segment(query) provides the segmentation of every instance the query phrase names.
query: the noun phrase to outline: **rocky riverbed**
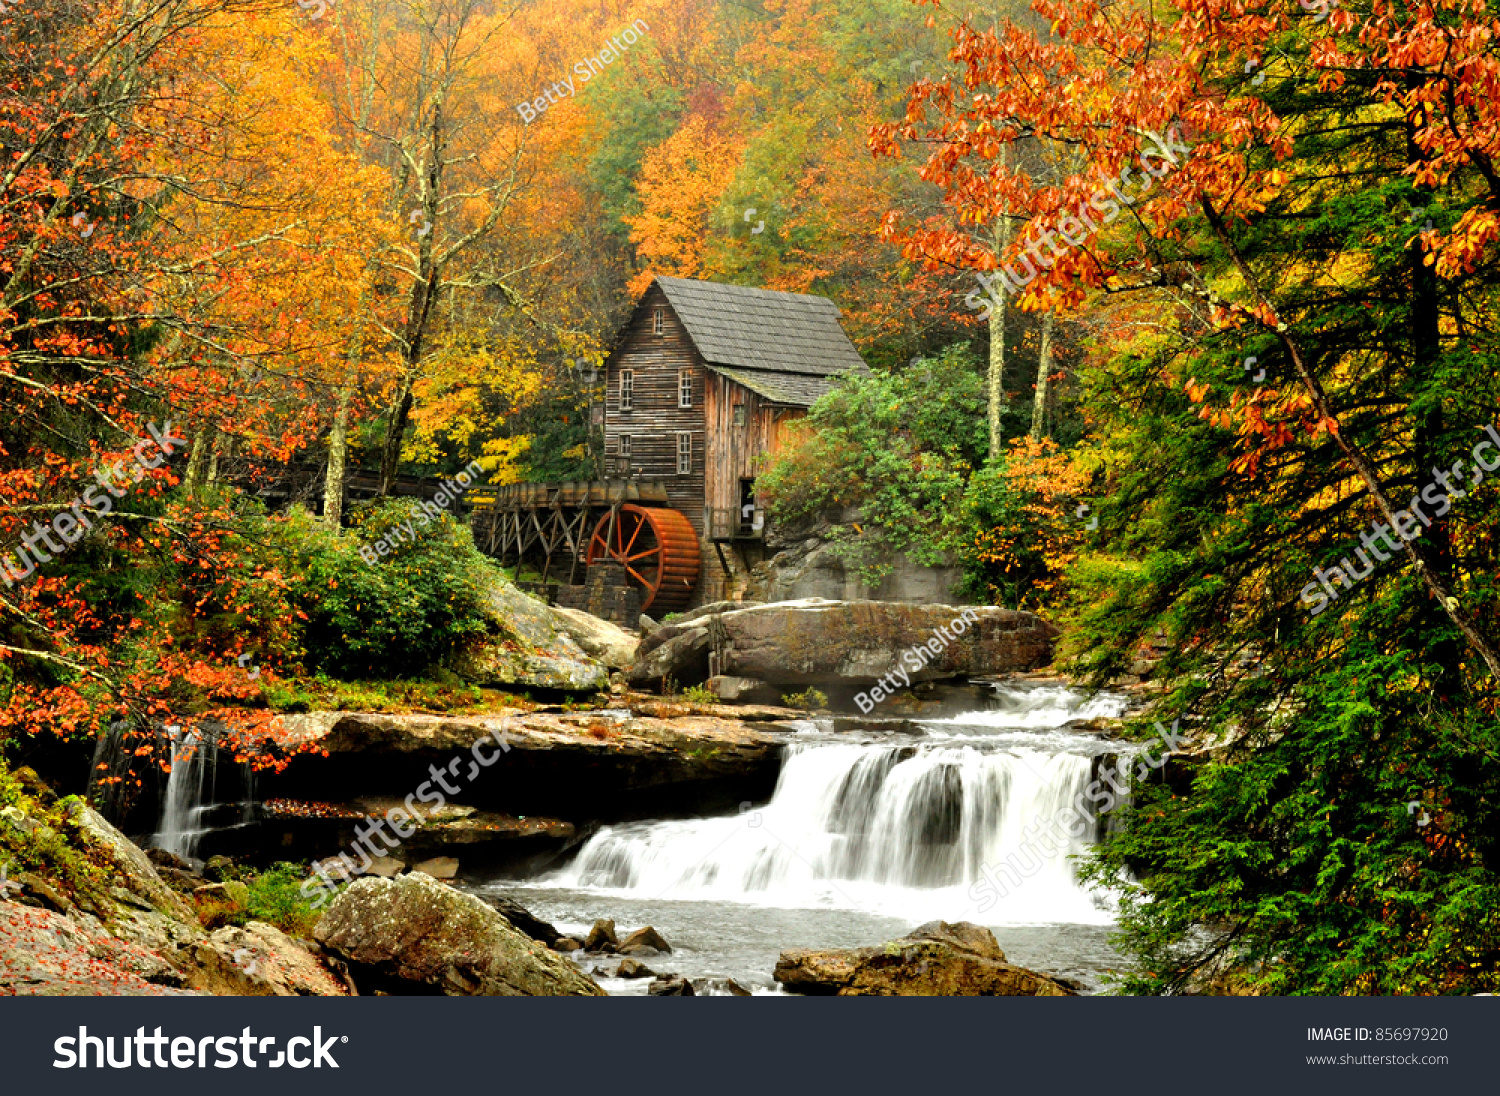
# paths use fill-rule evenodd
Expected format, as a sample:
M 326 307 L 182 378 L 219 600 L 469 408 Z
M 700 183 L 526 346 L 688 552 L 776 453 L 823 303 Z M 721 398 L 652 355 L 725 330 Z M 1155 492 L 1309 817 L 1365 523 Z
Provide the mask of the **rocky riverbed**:
M 633 636 L 581 614 L 563 615 L 506 589 L 494 608 L 510 630 L 473 664 L 493 681 L 600 690 L 592 703 L 529 704 L 466 714 L 303 712 L 279 716 L 267 757 L 277 764 L 226 792 L 238 762 L 218 753 L 172 769 L 157 830 L 132 841 L 77 797 L 59 798 L 36 776 L 0 819 L 36 862 L 0 885 L 0 992 L 297 995 L 393 993 L 595 995 L 602 993 L 1053 994 L 1094 987 L 1112 961 L 1105 939 L 1109 919 L 1074 884 L 1065 849 L 1014 902 L 989 915 L 1007 950 L 975 918 L 976 870 L 1016 851 L 1026 813 L 1050 810 L 1085 785 L 1114 750 L 1106 735 L 1124 700 L 1091 703 L 1057 683 L 1018 677 L 1049 658 L 1055 632 L 1030 614 L 971 609 L 964 629 L 937 641 L 950 607 L 821 602 L 709 607 L 649 632 L 639 653 Z M 887 682 L 919 643 L 926 652 L 902 689 L 883 688 L 876 711 L 811 713 L 776 703 L 789 687 L 821 682 L 834 692 Z M 646 684 L 697 673 L 700 655 L 715 687 L 741 697 L 736 705 L 628 691 L 618 670 Z

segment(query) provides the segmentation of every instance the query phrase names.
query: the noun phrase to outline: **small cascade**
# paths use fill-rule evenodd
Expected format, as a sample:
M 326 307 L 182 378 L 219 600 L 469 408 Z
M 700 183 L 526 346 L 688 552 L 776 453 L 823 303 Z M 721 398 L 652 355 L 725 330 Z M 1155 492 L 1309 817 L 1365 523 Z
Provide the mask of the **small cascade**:
M 1078 885 L 1072 856 L 1085 852 L 1097 828 L 1075 825 L 1076 838 L 1052 823 L 1085 798 L 1103 759 L 1132 748 L 1059 729 L 1072 720 L 1119 714 L 1124 702 L 1112 697 L 1087 703 L 1071 689 L 1002 690 L 1002 708 L 922 724 L 928 736 L 915 744 L 893 745 L 888 738 L 855 744 L 818 736 L 791 744 L 770 803 L 731 817 L 618 825 L 601 830 L 551 883 L 646 897 L 751 902 L 785 907 L 830 905 L 930 917 L 937 908 L 958 917 L 976 914 L 980 884 L 1007 865 L 1024 880 L 986 906 L 985 921 L 1102 923 L 1110 912 Z
M 122 733 L 127 724 L 115 723 L 96 740 L 91 766 L 87 792 L 88 802 L 113 824 L 122 826 L 137 797 L 141 781 L 136 774 L 138 762 L 135 750 L 137 743 L 132 737 Z
M 254 823 L 253 775 L 249 765 L 234 760 L 232 753 L 219 747 L 217 735 L 202 729 L 186 729 L 174 726 L 166 729 L 172 765 L 164 792 L 160 825 L 149 844 L 189 861 L 195 857 L 200 839 L 209 832 Z M 230 799 L 217 798 L 228 791 Z
M 255 823 L 256 815 L 252 767 L 235 759 L 232 750 L 220 746 L 218 728 L 169 725 L 143 735 L 119 722 L 96 742 L 88 792 L 90 802 L 111 822 L 134 831 L 154 824 L 156 829 L 143 843 L 189 860 L 196 858 L 200 842 L 205 835 Z M 155 748 L 141 752 L 144 742 Z

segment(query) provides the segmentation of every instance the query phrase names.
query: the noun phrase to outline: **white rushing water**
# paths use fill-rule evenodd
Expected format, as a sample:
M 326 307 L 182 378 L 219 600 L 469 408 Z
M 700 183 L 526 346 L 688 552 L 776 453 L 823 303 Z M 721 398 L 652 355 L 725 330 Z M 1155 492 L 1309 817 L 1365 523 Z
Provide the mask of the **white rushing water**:
M 730 902 L 787 908 L 839 907 L 921 919 L 980 920 L 987 924 L 1106 923 L 1112 919 L 1108 901 L 1079 887 L 1071 857 L 1086 851 L 1094 832 L 1052 841 L 1037 837 L 1095 780 L 1095 758 L 1130 748 L 1058 728 L 1073 719 L 1120 715 L 1125 701 L 1116 697 L 1086 698 L 1064 688 L 999 689 L 1003 707 L 921 724 L 928 736 L 849 739 L 806 729 L 790 747 L 771 802 L 727 817 L 623 824 L 601 829 L 566 868 L 544 881 L 548 885 L 653 899 Z M 985 872 L 1008 862 L 1022 878 L 1009 892 L 980 906 Z
M 215 792 L 220 788 L 220 748 L 194 730 L 184 731 L 176 726 L 168 728 L 171 754 L 171 767 L 166 786 L 158 832 L 153 835 L 150 844 L 185 859 L 192 859 L 203 836 L 211 830 L 250 823 L 253 818 L 253 794 L 245 767 L 231 758 L 224 760 L 234 771 L 224 774 L 239 796 L 233 804 L 221 804 L 214 801 Z M 210 826 L 210 815 L 216 824 Z M 233 808 L 224 812 L 224 805 Z

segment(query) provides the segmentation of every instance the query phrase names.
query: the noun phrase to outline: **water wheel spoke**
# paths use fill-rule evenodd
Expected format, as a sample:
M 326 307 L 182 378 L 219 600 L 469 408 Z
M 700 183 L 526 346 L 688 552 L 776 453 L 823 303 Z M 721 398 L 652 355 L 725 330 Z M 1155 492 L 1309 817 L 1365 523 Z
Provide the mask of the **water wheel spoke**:
M 629 542 L 623 546 L 622 555 L 628 558 L 632 558 L 629 554 L 635 543 L 640 533 L 641 529 L 645 527 L 646 523 L 644 520 L 639 520 L 636 525 Z
M 636 579 L 641 585 L 654 593 L 658 585 L 627 565 L 626 567 L 627 573 Z

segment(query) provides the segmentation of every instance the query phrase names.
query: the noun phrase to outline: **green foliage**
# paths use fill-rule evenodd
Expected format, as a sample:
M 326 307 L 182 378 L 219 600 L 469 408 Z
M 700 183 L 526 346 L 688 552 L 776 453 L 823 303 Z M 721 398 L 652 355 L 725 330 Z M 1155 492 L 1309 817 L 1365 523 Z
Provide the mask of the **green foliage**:
M 585 169 L 593 190 L 600 195 L 603 210 L 609 215 L 608 226 L 623 242 L 629 235 L 622 218 L 639 214 L 642 208 L 634 185 L 647 150 L 672 136 L 684 111 L 685 95 L 669 81 L 633 79 L 623 70 L 606 72 L 600 79 L 606 86 L 585 101 L 595 120 L 594 131 L 601 136 Z M 653 48 L 649 39 L 644 48 Z M 660 62 L 653 61 L 653 67 L 660 67 Z
M 523 408 L 513 411 L 506 420 L 510 432 L 530 435 L 531 443 L 516 462 L 523 482 L 587 481 L 597 477 L 598 471 L 588 449 L 591 433 L 587 395 L 578 390 L 560 385 L 547 391 Z M 596 444 L 599 432 L 593 431 Z
M 810 711 L 827 709 L 828 697 L 820 690 L 815 687 L 810 687 L 800 692 L 783 694 L 782 699 L 784 705 L 793 708 Z
M 1040 581 L 1052 574 L 1043 552 L 1044 538 L 1039 535 L 1037 516 L 1027 509 L 1028 498 L 1015 481 L 1006 475 L 1007 456 L 987 464 L 970 477 L 963 497 L 961 526 L 977 531 L 974 546 L 964 545 L 965 576 L 962 592 L 967 596 L 1004 606 L 1020 607 Z M 984 535 L 994 540 L 1002 539 L 1012 548 L 1003 563 L 985 558 L 984 547 L 977 538 Z
M 301 887 L 308 877 L 305 867 L 292 863 L 282 862 L 276 864 L 269 870 L 247 881 L 249 897 L 245 910 L 247 920 L 255 920 L 268 923 L 291 935 L 311 939 L 313 928 L 321 915 L 301 893 Z
M 70 812 L 74 797 L 54 800 L 28 768 L 12 772 L 0 756 L 0 864 L 12 882 L 22 872 L 35 873 L 88 909 L 95 904 L 86 896 L 107 886 L 107 878 L 102 868 L 88 857 L 86 837 Z
M 863 522 L 880 531 L 883 544 L 846 527 L 833 534 L 834 550 L 871 585 L 877 585 L 885 569 L 886 548 L 908 553 L 920 563 L 937 563 L 957 542 L 957 514 L 969 470 L 987 447 L 983 383 L 970 353 L 957 345 L 934 358 L 917 361 L 903 371 L 841 377 L 837 387 L 817 401 L 759 483 L 780 523 L 797 525 L 834 508 L 859 508 Z
M 242 927 L 252 921 L 267 923 L 292 936 L 311 940 L 314 928 L 321 915 L 300 891 L 307 878 L 305 866 L 281 861 L 262 873 L 243 873 L 243 879 L 227 881 L 219 894 L 199 894 L 195 898 L 197 916 L 204 927 L 210 930 L 229 925 Z
M 444 659 L 464 640 L 485 631 L 484 590 L 495 571 L 474 547 L 468 530 L 446 513 L 424 525 L 416 502 L 400 499 L 355 508 L 348 533 L 339 537 L 311 518 L 299 522 L 298 567 L 292 582 L 292 596 L 305 617 L 304 640 L 310 667 L 346 678 L 411 676 Z M 392 546 L 388 555 L 370 564 L 358 550 L 385 537 Z M 398 538 L 394 530 L 409 523 L 415 544 L 404 528 Z
M 1253 430 L 1242 399 L 1244 354 L 1257 353 L 1275 381 L 1289 374 L 1280 342 L 1267 336 L 1245 345 L 1238 330 L 1165 336 L 1158 330 L 1120 351 L 1091 382 L 1089 409 L 1111 449 L 1109 501 L 1101 507 L 1112 550 L 1135 558 L 1079 616 L 1078 665 L 1102 683 L 1125 669 L 1144 639 L 1161 631 L 1172 647 L 1154 676 L 1172 689 L 1161 708 L 1225 744 L 1195 767 L 1192 782 L 1143 789 L 1088 871 L 1094 883 L 1113 886 L 1128 872 L 1119 941 L 1135 963 L 1121 985 L 1127 992 L 1174 993 L 1220 963 L 1246 988 L 1277 994 L 1409 994 L 1494 992 L 1500 983 L 1500 730 L 1495 682 L 1402 553 L 1371 560 L 1370 574 L 1316 617 L 1310 609 L 1315 569 L 1352 557 L 1376 510 L 1331 433 L 1310 430 L 1284 407 L 1265 405 L 1267 432 Z M 1468 455 L 1500 402 L 1500 349 L 1491 320 L 1497 301 L 1494 258 L 1478 271 L 1439 278 L 1413 242 L 1399 119 L 1332 137 L 1338 118 L 1357 109 L 1336 91 L 1284 103 L 1298 147 L 1288 162 L 1323 186 L 1312 207 L 1298 179 L 1239 238 L 1244 263 L 1274 279 L 1274 305 L 1283 330 L 1293 331 L 1338 420 L 1338 437 L 1369 454 L 1397 507 L 1441 469 Z M 1500 497 L 1490 476 L 1414 543 L 1493 643 L 1500 632 Z M 1238 264 L 1210 243 L 1204 265 L 1207 282 L 1237 277 Z M 1159 381 L 1164 372 L 1204 386 L 1197 402 Z M 1448 315 L 1466 335 L 1447 334 Z
M 311 677 L 282 679 L 265 683 L 264 692 L 270 706 L 277 711 L 292 712 L 351 710 L 374 712 L 442 712 L 473 713 L 525 706 L 521 698 L 502 691 L 482 689 L 458 680 L 398 680 L 342 681 L 319 672 Z
M 713 690 L 704 685 L 695 685 L 684 689 L 681 695 L 685 701 L 695 704 L 719 704 L 719 698 Z
M 1121 979 L 1126 992 L 1176 992 L 1190 984 L 1196 966 L 1221 950 L 1245 984 L 1270 994 L 1414 994 L 1495 992 L 1500 984 L 1500 880 L 1493 866 L 1497 843 L 1494 806 L 1500 787 L 1494 762 L 1500 742 L 1494 721 L 1433 719 L 1408 658 L 1380 655 L 1362 644 L 1355 658 L 1319 678 L 1317 695 L 1298 699 L 1296 709 L 1277 724 L 1256 724 L 1223 760 L 1201 766 L 1187 796 L 1156 784 L 1139 789 L 1124 828 L 1114 832 L 1086 873 L 1097 883 L 1118 885 L 1119 872 L 1134 869 L 1141 880 L 1127 885 L 1121 911 L 1123 938 L 1139 959 L 1138 971 Z

